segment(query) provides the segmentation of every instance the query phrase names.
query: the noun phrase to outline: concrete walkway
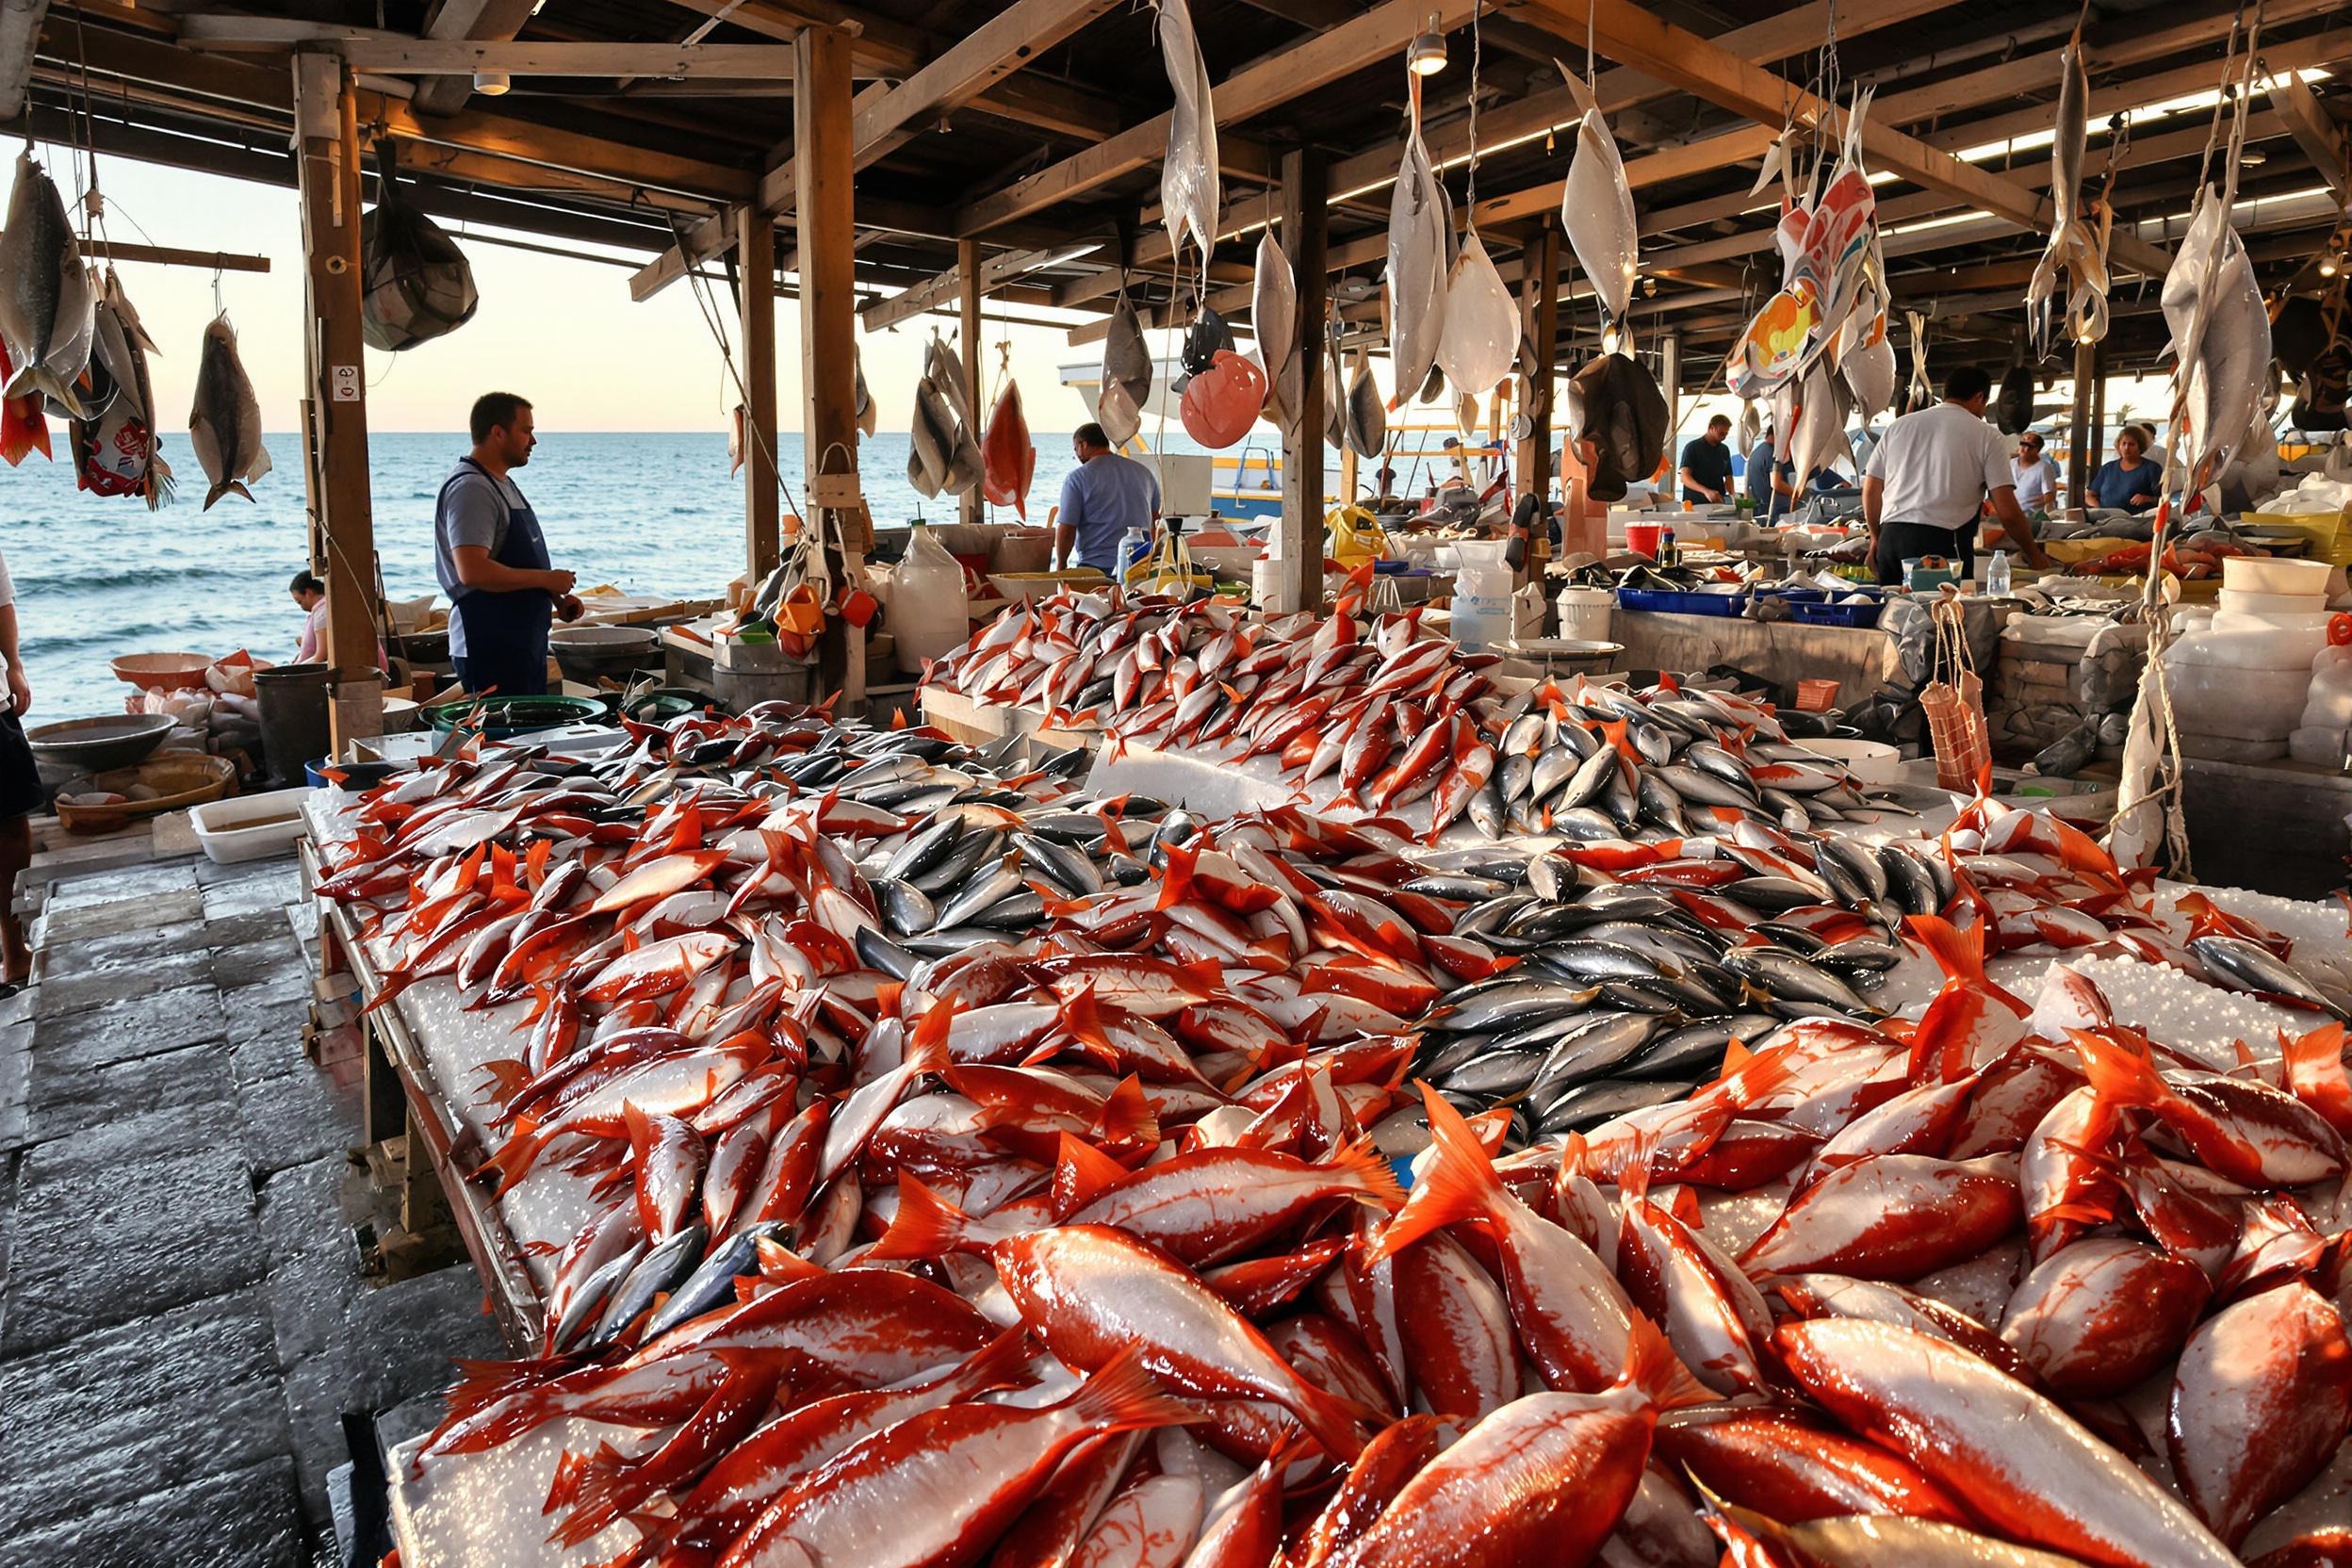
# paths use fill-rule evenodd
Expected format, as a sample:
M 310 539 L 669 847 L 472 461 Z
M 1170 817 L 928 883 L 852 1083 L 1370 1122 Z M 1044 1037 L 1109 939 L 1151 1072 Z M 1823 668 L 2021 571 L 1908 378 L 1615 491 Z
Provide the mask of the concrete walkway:
M 342 1413 L 384 1408 L 449 1383 L 448 1359 L 502 1353 L 471 1267 L 461 1266 L 380 1287 L 363 1280 L 353 1226 L 371 1213 L 365 1173 L 349 1156 L 361 1128 L 354 1060 L 322 1072 L 302 1050 L 311 979 L 293 916 L 307 917 L 290 858 L 226 868 L 186 858 L 69 877 L 51 886 L 36 931 L 41 984 L 0 1006 L 0 1568 L 227 1564 L 261 1568 L 339 1561 L 326 1497 L 328 1474 L 347 1458 Z

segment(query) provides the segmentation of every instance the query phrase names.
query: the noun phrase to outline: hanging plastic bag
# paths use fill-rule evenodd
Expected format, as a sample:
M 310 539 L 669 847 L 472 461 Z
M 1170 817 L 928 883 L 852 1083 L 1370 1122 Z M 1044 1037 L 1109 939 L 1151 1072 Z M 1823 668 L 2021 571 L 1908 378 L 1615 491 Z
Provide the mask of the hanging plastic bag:
M 361 220 L 361 304 L 364 340 L 372 348 L 398 351 L 446 335 L 471 318 L 480 302 L 468 262 L 444 230 L 398 197 L 396 158 L 389 139 L 378 143 L 379 202 Z
M 1939 787 L 1954 791 L 1974 791 L 1981 775 L 1991 763 L 1989 735 L 1982 700 L 1982 682 L 1973 665 L 1958 598 L 1941 595 L 1931 611 L 1935 628 L 1938 678 L 1922 690 L 1919 700 L 1929 726 Z

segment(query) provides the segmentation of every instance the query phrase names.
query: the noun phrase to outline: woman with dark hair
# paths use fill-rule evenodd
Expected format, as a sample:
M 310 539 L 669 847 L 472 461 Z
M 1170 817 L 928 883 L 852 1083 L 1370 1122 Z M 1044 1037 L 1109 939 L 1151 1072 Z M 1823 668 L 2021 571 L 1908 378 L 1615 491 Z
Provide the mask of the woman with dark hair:
M 305 621 L 296 656 L 297 662 L 314 662 L 322 658 L 325 642 L 325 587 L 321 580 L 307 569 L 295 573 L 289 583 L 289 593 L 294 601 L 304 612 Z

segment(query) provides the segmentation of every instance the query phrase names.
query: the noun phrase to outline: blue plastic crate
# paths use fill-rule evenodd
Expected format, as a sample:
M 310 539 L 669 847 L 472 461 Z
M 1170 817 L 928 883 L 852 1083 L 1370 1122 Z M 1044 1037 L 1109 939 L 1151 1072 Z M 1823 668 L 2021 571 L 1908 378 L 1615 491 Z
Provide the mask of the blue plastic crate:
M 1884 599 L 1875 598 L 1866 603 L 1791 602 L 1788 606 L 1792 619 L 1802 624 L 1855 629 L 1867 629 L 1877 627 L 1885 608 Z
M 1744 612 L 1748 600 L 1744 594 L 1728 595 L 1621 588 L 1616 591 L 1618 606 L 1626 610 L 1710 616 L 1729 618 Z

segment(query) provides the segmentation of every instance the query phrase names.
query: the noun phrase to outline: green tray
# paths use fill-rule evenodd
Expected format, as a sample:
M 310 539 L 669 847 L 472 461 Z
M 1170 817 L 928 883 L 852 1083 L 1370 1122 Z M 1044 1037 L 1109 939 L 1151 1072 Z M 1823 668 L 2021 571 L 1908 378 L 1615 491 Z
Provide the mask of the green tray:
M 553 694 L 512 696 L 493 695 L 482 698 L 466 698 L 424 709 L 421 715 L 432 729 L 445 734 L 479 713 L 484 718 L 483 732 L 495 739 L 585 722 L 609 720 L 610 709 L 602 701 Z

